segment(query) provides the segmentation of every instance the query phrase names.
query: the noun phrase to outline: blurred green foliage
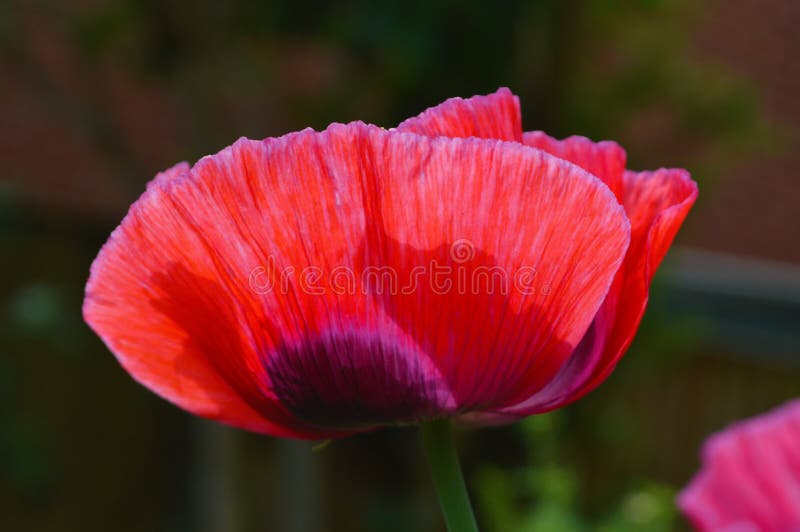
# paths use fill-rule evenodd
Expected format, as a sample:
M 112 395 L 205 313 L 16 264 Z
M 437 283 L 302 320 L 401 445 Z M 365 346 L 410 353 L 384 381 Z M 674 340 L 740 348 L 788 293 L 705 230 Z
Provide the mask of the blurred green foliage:
M 578 133 L 595 138 L 613 138 L 627 147 L 633 167 L 663 164 L 691 167 L 702 179 L 722 171 L 749 151 L 770 149 L 777 130 L 761 118 L 754 87 L 708 59 L 697 58 L 693 32 L 703 18 L 712 15 L 707 6 L 686 0 L 639 0 L 627 2 L 600 0 L 510 0 L 494 10 L 477 0 L 432 2 L 417 0 L 329 2 L 197 2 L 190 11 L 180 2 L 121 1 L 98 6 L 67 19 L 72 36 L 87 58 L 99 64 L 113 57 L 153 83 L 173 85 L 187 104 L 196 157 L 206 153 L 243 134 L 255 137 L 278 134 L 307 124 L 319 129 L 334 121 L 364 120 L 390 126 L 448 97 L 493 91 L 499 85 L 508 85 L 522 96 L 525 125 L 561 136 Z
M 488 531 L 548 532 L 552 531 L 579 532 L 592 530 L 622 532 L 641 530 L 657 532 L 673 530 L 678 517 L 674 505 L 675 487 L 650 481 L 639 481 L 635 487 L 625 492 L 616 503 L 598 516 L 587 516 L 581 505 L 582 473 L 567 462 L 560 443 L 571 436 L 565 429 L 563 412 L 553 413 L 532 417 L 518 424 L 517 429 L 527 454 L 525 464 L 511 470 L 495 467 L 480 468 L 475 475 L 477 497 Z

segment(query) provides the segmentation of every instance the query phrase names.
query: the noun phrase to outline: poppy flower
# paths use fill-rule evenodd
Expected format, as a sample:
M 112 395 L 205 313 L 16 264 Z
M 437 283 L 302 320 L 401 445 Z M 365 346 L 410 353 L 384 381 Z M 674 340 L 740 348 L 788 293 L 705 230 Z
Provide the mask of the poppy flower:
M 800 530 L 800 400 L 795 400 L 760 416 L 737 423 L 708 439 L 702 450 L 702 468 L 678 497 L 678 506 L 699 531 L 757 532 L 786 532 Z
M 92 266 L 83 309 L 85 319 L 135 380 L 187 411 L 248 430 L 284 437 L 318 439 L 344 436 L 382 426 L 451 418 L 479 424 L 505 422 L 561 407 L 585 395 L 608 377 L 632 340 L 646 306 L 651 279 L 698 193 L 686 170 L 672 168 L 640 173 L 626 170 L 625 151 L 614 142 L 594 142 L 579 136 L 556 141 L 543 133 L 522 131 L 518 99 L 504 88 L 491 95 L 451 99 L 390 130 L 357 122 L 257 141 L 243 139 L 191 166 L 183 162 L 157 175 L 108 240 Z

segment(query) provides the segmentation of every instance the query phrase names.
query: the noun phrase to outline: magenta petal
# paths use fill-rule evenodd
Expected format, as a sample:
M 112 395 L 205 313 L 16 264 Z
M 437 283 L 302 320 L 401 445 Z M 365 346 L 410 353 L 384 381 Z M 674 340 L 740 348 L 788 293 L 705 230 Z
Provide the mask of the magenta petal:
M 768 413 L 736 424 L 713 436 L 705 443 L 702 454 L 702 469 L 678 497 L 678 505 L 699 531 L 737 530 L 772 531 L 800 531 L 800 400 L 795 400 Z

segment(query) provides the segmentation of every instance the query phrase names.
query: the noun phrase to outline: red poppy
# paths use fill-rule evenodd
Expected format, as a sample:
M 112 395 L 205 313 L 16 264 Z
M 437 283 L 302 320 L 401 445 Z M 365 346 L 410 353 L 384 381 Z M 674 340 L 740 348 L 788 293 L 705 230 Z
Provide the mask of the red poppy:
M 518 100 L 505 88 L 491 95 L 449 100 L 390 131 L 361 123 L 335 124 L 322 132 L 307 130 L 261 141 L 244 139 L 190 167 L 184 162 L 158 175 L 112 235 L 92 266 L 84 307 L 85 319 L 134 378 L 166 399 L 195 414 L 254 431 L 297 438 L 337 437 L 383 425 L 455 417 L 479 423 L 506 421 L 558 408 L 588 393 L 608 376 L 632 340 L 645 308 L 650 280 L 698 193 L 685 170 L 669 169 L 638 173 L 625 170 L 625 152 L 617 144 L 574 137 L 558 141 L 538 132 L 522 132 Z
M 702 453 L 703 467 L 679 496 L 678 505 L 699 531 L 756 532 L 786 532 L 800 530 L 800 400 L 795 400 L 768 413 L 736 424 L 713 436 L 705 443 Z

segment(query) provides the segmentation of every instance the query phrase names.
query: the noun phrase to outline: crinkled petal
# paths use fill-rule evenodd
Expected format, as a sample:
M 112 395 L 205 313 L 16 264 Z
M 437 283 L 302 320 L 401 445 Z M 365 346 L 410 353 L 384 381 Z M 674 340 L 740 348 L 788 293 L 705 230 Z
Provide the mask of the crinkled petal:
M 519 99 L 506 88 L 501 88 L 493 94 L 476 96 L 467 99 L 451 98 L 440 104 L 425 111 L 416 117 L 406 120 L 398 126 L 397 131 L 409 132 L 432 137 L 440 136 L 465 138 L 470 137 L 515 141 L 522 141 L 522 131 Z
M 147 186 L 159 185 L 167 183 L 189 172 L 190 170 L 190 165 L 186 162 L 181 162 L 157 174 L 153 180 Z
M 601 179 L 614 193 L 618 200 L 622 203 L 623 175 L 626 163 L 626 153 L 616 142 L 610 141 L 595 142 L 585 137 L 579 136 L 572 136 L 562 140 L 557 140 L 540 131 L 524 132 L 523 143 L 528 146 L 543 150 L 557 157 L 564 159 L 577 165 Z

